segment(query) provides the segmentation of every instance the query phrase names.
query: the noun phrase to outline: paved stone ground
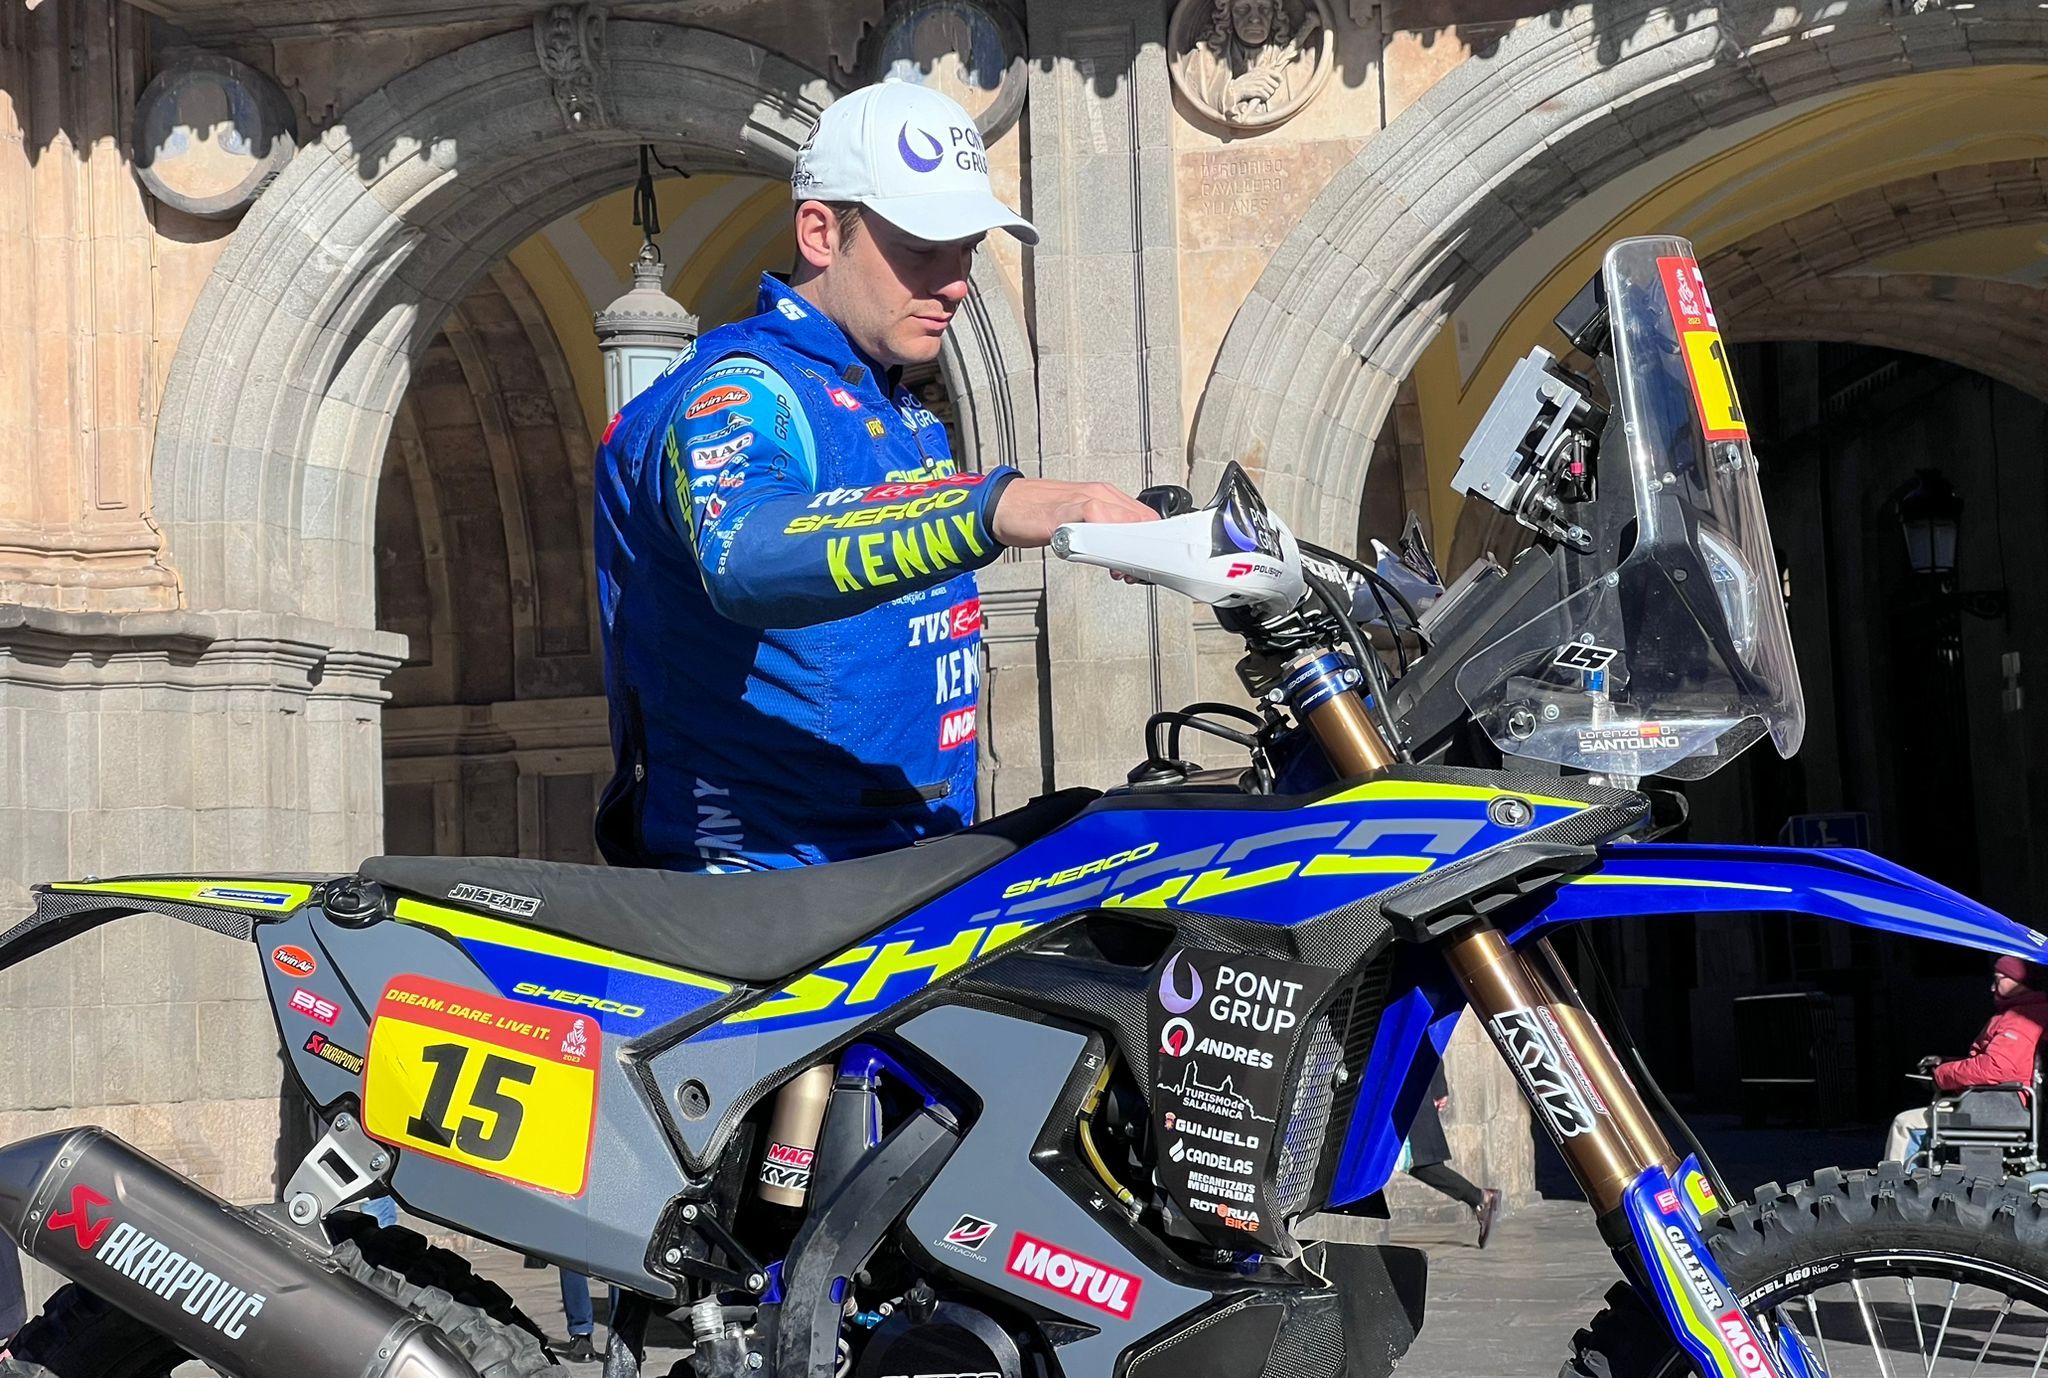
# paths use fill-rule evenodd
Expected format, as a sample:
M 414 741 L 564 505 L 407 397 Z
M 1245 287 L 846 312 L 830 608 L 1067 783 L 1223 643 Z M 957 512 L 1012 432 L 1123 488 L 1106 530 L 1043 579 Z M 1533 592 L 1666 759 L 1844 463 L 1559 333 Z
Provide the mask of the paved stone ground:
M 1444 1225 L 1425 1220 L 1394 1222 L 1390 1242 L 1423 1247 L 1430 1255 L 1429 1303 L 1424 1331 L 1398 1369 L 1403 1378 L 1553 1378 L 1567 1353 L 1570 1337 L 1600 1309 L 1605 1292 L 1620 1277 L 1583 1202 L 1567 1197 L 1572 1185 L 1548 1147 L 1539 1150 L 1538 1182 L 1557 1195 L 1523 1207 L 1500 1222 L 1486 1251 L 1475 1249 L 1470 1221 Z M 1790 1129 L 1745 1130 L 1729 1118 L 1699 1117 L 1695 1126 L 1732 1187 L 1743 1196 L 1762 1181 L 1796 1181 L 1822 1165 L 1868 1166 L 1875 1162 L 1880 1145 L 1877 1126 L 1826 1132 Z M 464 1252 L 479 1271 L 503 1284 L 552 1340 L 566 1330 L 554 1269 L 526 1270 L 517 1255 L 471 1240 L 443 1236 L 436 1241 Z M 652 1325 L 645 1373 L 660 1378 L 681 1355 L 688 1338 L 678 1326 L 658 1316 Z M 599 1343 L 603 1343 L 605 1307 L 601 1289 L 596 1297 Z M 579 1366 L 589 1376 L 599 1372 L 595 1364 Z

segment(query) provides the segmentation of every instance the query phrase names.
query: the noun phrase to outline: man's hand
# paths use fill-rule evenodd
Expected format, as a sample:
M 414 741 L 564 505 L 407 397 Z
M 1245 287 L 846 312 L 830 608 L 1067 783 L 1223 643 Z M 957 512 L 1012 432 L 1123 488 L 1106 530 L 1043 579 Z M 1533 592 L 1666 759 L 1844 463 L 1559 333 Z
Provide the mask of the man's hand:
M 998 498 L 992 524 L 993 535 L 1003 546 L 1023 548 L 1047 547 L 1057 527 L 1074 522 L 1136 522 L 1157 520 L 1157 513 L 1108 483 L 1078 482 L 1017 477 L 1004 486 Z

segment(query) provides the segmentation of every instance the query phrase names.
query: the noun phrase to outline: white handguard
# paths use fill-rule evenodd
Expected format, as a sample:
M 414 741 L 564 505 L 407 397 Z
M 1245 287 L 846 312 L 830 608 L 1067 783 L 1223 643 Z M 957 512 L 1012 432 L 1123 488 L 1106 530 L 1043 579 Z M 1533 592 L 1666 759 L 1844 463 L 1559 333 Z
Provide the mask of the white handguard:
M 1225 508 L 1207 508 L 1154 522 L 1116 523 L 1072 523 L 1059 527 L 1052 536 L 1051 550 L 1062 559 L 1096 566 L 1178 591 L 1194 600 L 1220 608 L 1249 607 L 1264 616 L 1289 611 L 1301 601 L 1305 589 L 1298 543 L 1283 521 L 1262 509 L 1250 523 Z

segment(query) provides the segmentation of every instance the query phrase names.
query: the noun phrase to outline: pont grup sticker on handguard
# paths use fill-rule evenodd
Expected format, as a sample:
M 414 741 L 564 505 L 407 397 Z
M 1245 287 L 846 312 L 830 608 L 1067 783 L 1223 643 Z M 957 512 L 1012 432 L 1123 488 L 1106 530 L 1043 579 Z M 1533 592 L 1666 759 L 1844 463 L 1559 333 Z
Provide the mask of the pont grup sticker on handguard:
M 1286 1250 L 1288 1242 L 1273 1194 L 1276 1157 L 1287 1126 L 1289 1073 L 1314 1023 L 1313 1015 L 1334 982 L 1334 973 L 1278 959 L 1175 947 L 1154 970 L 1150 992 L 1154 1071 L 1151 1098 L 1158 1179 L 1195 1225 L 1218 1244 L 1241 1249 Z

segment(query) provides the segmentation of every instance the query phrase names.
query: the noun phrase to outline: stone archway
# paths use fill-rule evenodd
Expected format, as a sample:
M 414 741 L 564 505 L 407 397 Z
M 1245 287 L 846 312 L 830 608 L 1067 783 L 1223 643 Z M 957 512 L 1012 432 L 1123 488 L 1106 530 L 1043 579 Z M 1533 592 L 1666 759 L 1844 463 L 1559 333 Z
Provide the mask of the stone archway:
M 321 706 L 265 737 L 259 756 L 279 782 L 250 813 L 264 820 L 265 854 L 296 866 L 353 865 L 379 846 L 383 806 L 378 711 L 384 678 L 404 655 L 398 637 L 376 630 L 374 533 L 379 469 L 417 357 L 490 267 L 540 227 L 635 178 L 639 143 L 655 142 L 701 169 L 784 178 L 819 111 L 837 94 L 823 78 L 764 48 L 702 28 L 597 18 L 557 5 L 526 28 L 485 38 L 408 71 L 352 108 L 278 178 L 242 221 L 193 310 L 172 366 L 152 456 L 155 511 L 192 625 L 224 662 L 286 665 L 287 690 Z M 1000 278 L 985 264 L 945 362 L 975 451 L 1036 462 L 1036 390 L 1026 335 Z M 1037 568 L 989 612 L 1017 637 L 1034 636 L 1044 580 Z
M 1537 230 L 1591 190 L 1696 135 L 1812 96 L 1904 74 L 1980 64 L 2040 61 L 2048 52 L 2048 20 L 2008 0 L 1960 13 L 1937 9 L 1905 15 L 1887 0 L 1851 0 L 1830 6 L 1725 5 L 1705 17 L 1677 18 L 1665 7 L 1638 3 L 1580 8 L 1553 24 L 1524 24 L 1488 58 L 1468 58 L 1370 142 L 1330 183 L 1276 252 L 1227 333 L 1201 404 L 1191 446 L 1198 488 L 1231 458 L 1255 468 L 1283 510 L 1299 513 L 1308 537 L 1336 545 L 1351 541 L 1372 446 L 1397 390 L 1454 306 Z
M 817 113 L 836 93 L 822 78 L 767 50 L 708 30 L 614 19 L 596 44 L 543 49 L 558 8 L 526 29 L 489 37 L 411 70 L 356 106 L 281 176 L 245 218 L 195 308 L 171 372 L 153 455 L 157 514 L 189 608 L 269 612 L 303 619 L 341 644 L 371 632 L 374 483 L 413 360 L 477 279 L 515 243 L 594 196 L 631 183 L 641 141 L 681 149 L 697 168 L 783 177 Z M 975 304 L 949 365 L 957 380 L 991 399 L 972 414 L 984 453 L 1016 453 L 1035 438 L 1035 396 L 1026 337 L 998 283 L 977 275 Z

